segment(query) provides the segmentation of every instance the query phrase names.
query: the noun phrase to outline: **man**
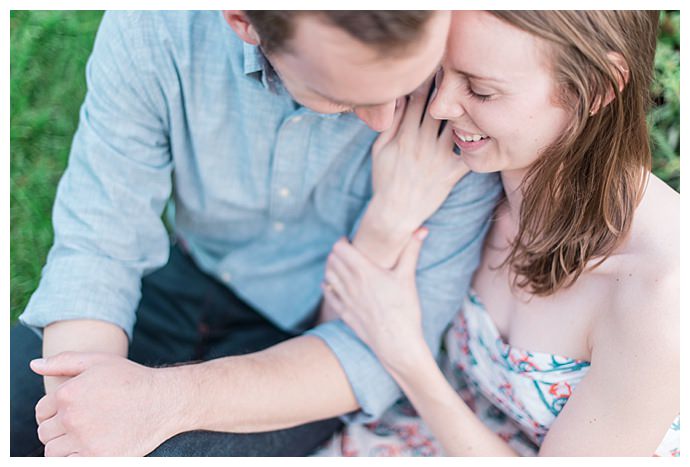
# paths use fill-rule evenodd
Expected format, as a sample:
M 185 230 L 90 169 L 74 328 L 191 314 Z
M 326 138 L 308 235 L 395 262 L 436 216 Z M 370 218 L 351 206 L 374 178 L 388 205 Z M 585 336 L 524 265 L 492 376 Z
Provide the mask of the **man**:
M 372 354 L 340 320 L 314 326 L 326 256 L 337 239 L 351 233 L 371 196 L 369 149 L 377 133 L 391 125 L 396 99 L 413 91 L 437 70 L 449 24 L 449 12 L 225 12 L 113 12 L 104 16 L 87 70 L 88 91 L 65 175 L 60 182 L 54 210 L 55 239 L 40 284 L 20 320 L 43 337 L 42 342 L 23 326 L 12 329 L 12 455 L 25 455 L 45 445 L 45 455 L 305 455 L 339 428 L 338 416 L 349 422 L 372 421 L 399 397 L 400 391 Z M 495 177 L 470 174 L 459 183 L 432 220 L 434 225 L 420 262 L 419 285 L 429 343 L 438 349 L 441 334 L 469 285 L 489 216 L 500 189 Z M 173 202 L 167 212 L 176 239 L 171 249 L 160 216 L 171 193 Z M 45 397 L 40 377 L 27 369 L 28 360 L 42 355 L 48 359 L 32 363 L 31 369 L 45 378 Z

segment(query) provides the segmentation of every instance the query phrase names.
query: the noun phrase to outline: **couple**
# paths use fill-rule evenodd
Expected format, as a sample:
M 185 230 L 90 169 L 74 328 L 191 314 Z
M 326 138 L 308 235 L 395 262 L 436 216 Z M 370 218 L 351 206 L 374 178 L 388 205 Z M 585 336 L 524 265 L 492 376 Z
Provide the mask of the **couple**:
M 45 455 L 305 455 L 317 448 L 320 455 L 425 454 L 466 455 L 667 455 L 678 454 L 678 195 L 652 175 L 644 114 L 652 72 L 657 15 L 649 12 L 225 12 L 106 13 L 87 70 L 89 90 L 54 210 L 55 240 L 40 284 L 21 320 L 44 339 L 22 327 L 12 328 L 12 455 L 27 455 L 45 446 Z M 160 217 L 171 192 L 174 202 L 167 211 L 177 239 L 170 250 Z M 439 368 L 435 357 L 444 338 L 445 350 Z M 414 408 L 398 402 L 401 389 Z

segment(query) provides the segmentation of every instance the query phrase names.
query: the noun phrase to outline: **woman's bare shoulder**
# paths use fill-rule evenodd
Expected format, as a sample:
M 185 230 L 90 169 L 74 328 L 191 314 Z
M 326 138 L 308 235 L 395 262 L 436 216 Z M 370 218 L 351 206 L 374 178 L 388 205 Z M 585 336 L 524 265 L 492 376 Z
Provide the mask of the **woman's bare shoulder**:
M 650 175 L 648 183 L 640 204 L 636 210 L 631 231 L 631 246 L 637 249 L 640 254 L 651 253 L 664 253 L 669 254 L 678 252 L 680 233 L 680 195 L 664 182 L 654 175 Z
M 610 265 L 605 269 L 612 289 L 609 319 L 616 323 L 617 332 L 650 333 L 659 333 L 658 338 L 667 338 L 669 333 L 675 334 L 678 330 L 680 282 L 680 205 L 678 193 L 655 176 L 650 175 L 649 182 L 641 202 L 636 211 L 628 239 L 612 256 Z

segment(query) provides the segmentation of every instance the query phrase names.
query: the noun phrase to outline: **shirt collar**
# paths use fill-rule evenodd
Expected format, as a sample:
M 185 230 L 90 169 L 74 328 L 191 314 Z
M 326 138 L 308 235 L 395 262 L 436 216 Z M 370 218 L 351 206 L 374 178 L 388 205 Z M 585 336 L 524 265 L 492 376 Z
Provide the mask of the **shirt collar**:
M 245 75 L 254 79 L 261 83 L 266 89 L 276 94 L 282 91 L 287 92 L 282 84 L 280 78 L 264 55 L 259 46 L 249 44 L 245 42 L 243 43 L 244 65 L 244 71 Z M 312 113 L 326 119 L 337 119 L 350 113 L 320 114 L 303 107 L 295 101 L 295 105 L 304 110 L 302 111 Z
M 275 92 L 276 86 L 280 83 L 280 79 L 264 55 L 259 46 L 249 44 L 245 42 L 243 43 L 244 63 L 244 74 L 253 78 L 260 82 L 265 88 Z

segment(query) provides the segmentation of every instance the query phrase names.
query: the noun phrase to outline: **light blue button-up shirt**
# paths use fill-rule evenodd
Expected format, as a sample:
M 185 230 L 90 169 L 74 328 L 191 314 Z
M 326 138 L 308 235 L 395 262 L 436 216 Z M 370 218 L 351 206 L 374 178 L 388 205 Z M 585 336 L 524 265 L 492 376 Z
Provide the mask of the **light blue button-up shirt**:
M 338 238 L 352 233 L 371 196 L 369 148 L 377 135 L 352 114 L 322 115 L 294 103 L 259 50 L 239 40 L 218 12 L 148 12 L 112 12 L 105 14 L 86 70 L 88 89 L 71 150 L 68 167 L 59 184 L 53 214 L 55 237 L 39 286 L 19 320 L 37 331 L 56 320 L 99 319 L 119 325 L 131 339 L 143 276 L 167 263 L 170 242 L 160 215 L 171 198 L 170 219 L 176 235 L 183 239 L 197 263 L 282 329 L 295 330 L 318 307 L 326 257 Z M 432 349 L 438 349 L 442 333 L 458 309 L 478 260 L 489 217 L 502 190 L 497 175 L 470 174 L 463 179 L 426 225 L 431 229 L 419 260 L 418 281 L 425 335 Z M 307 332 L 324 340 L 343 366 L 362 410 L 347 416 L 350 421 L 368 421 L 378 416 L 400 396 L 399 389 L 368 348 L 340 321 L 328 322 Z

